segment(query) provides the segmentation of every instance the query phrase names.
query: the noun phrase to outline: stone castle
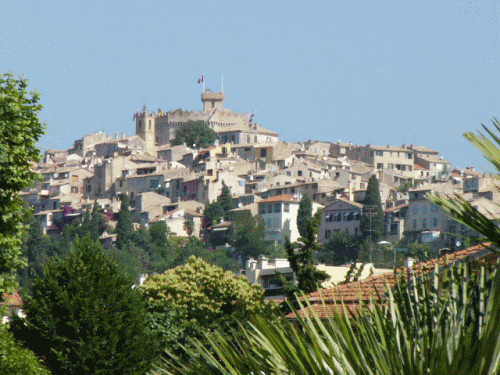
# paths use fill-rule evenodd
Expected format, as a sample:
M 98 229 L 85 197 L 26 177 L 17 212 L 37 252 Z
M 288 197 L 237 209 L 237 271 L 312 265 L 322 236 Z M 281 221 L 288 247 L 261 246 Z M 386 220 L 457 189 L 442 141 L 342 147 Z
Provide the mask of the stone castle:
M 279 134 L 264 128 L 258 124 L 254 123 L 252 114 L 237 113 L 223 107 L 225 92 L 213 92 L 208 89 L 200 95 L 204 108 L 200 111 L 185 111 L 180 109 L 173 111 L 163 112 L 159 109 L 157 113 L 149 111 L 145 105 L 142 112 L 138 112 L 134 116 L 136 123 L 136 134 L 145 141 L 147 152 L 156 155 L 155 147 L 167 144 L 174 138 L 176 129 L 182 124 L 188 121 L 202 121 L 216 132 L 220 143 L 248 144 L 274 143 L 279 141 Z

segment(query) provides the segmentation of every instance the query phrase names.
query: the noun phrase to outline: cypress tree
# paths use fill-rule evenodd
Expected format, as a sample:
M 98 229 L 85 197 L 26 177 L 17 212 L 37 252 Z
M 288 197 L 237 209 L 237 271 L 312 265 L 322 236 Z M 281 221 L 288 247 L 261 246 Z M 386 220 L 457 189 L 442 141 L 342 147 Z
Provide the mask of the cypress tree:
M 298 210 L 297 219 L 297 226 L 300 236 L 304 238 L 308 235 L 307 227 L 307 223 L 312 217 L 312 201 L 309 195 L 305 194 L 300 202 Z
M 117 239 L 116 242 L 117 247 L 121 249 L 129 242 L 133 241 L 134 234 L 134 230 L 132 216 L 130 212 L 129 205 L 129 197 L 124 193 L 121 197 L 121 206 L 120 210 L 118 214 L 118 220 L 116 228 Z
M 218 197 L 217 202 L 219 202 L 221 206 L 224 211 L 224 215 L 225 219 L 227 219 L 229 214 L 229 211 L 234 208 L 233 205 L 231 193 L 230 189 L 222 180 L 222 188 L 221 193 Z
M 379 186 L 379 182 L 376 176 L 372 175 L 369 180 L 365 197 L 363 204 L 364 205 L 363 212 L 360 223 L 360 227 L 363 237 L 371 239 L 372 241 L 376 241 L 383 235 L 384 215 L 381 202 Z

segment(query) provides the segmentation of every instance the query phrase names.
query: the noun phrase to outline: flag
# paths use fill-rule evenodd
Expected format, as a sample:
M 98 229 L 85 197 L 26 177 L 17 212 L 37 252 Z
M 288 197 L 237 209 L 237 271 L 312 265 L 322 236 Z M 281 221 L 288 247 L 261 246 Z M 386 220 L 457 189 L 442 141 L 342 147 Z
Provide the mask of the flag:
M 199 84 L 205 81 L 203 79 L 203 74 L 200 79 L 198 79 L 197 83 Z
M 137 117 L 137 113 L 134 113 L 133 115 L 133 119 L 134 121 Z

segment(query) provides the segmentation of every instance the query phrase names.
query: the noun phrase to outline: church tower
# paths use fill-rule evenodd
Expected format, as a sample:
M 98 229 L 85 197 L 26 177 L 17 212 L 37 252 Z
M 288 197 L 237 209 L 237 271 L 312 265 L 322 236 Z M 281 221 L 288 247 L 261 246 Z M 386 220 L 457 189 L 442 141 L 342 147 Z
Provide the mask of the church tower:
M 144 105 L 142 113 L 138 113 L 136 120 L 136 134 L 145 141 L 145 145 L 146 149 L 145 151 L 149 152 L 152 156 L 156 156 L 155 147 L 155 139 L 156 141 L 155 132 L 155 118 L 152 113 L 148 113 L 146 105 Z
M 222 109 L 223 107 L 223 103 L 222 103 L 225 97 L 225 93 L 223 92 L 212 92 L 209 90 L 206 91 L 201 94 L 201 100 L 203 104 L 203 112 L 213 111 L 215 109 Z

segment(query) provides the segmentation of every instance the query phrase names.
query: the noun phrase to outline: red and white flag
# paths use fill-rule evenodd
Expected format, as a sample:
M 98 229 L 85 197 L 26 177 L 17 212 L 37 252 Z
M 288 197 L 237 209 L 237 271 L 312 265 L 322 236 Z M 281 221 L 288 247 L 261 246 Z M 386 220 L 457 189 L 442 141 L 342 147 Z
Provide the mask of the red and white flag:
M 205 81 L 203 79 L 203 74 L 200 79 L 197 80 L 198 85 L 199 84 Z

